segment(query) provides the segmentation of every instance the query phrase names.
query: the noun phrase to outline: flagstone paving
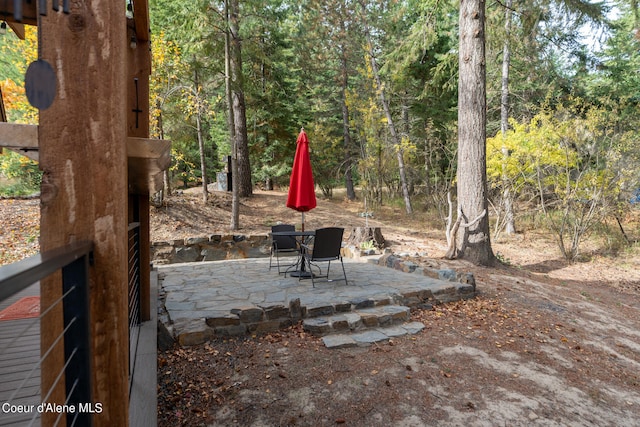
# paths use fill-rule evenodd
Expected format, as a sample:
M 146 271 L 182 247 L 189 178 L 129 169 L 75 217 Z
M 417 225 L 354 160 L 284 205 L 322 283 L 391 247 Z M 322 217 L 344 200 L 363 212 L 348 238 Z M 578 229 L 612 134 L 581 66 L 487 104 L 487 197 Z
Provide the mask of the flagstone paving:
M 419 325 L 411 324 L 406 328 L 396 323 L 409 321 L 409 308 L 430 306 L 455 300 L 471 298 L 475 295 L 475 285 L 431 278 L 417 272 L 407 273 L 368 262 L 359 260 L 345 259 L 348 285 L 343 281 L 339 263 L 332 263 L 331 277 L 336 281 L 319 280 L 313 288 L 311 281 L 277 274 L 277 269 L 268 270 L 269 259 L 242 259 L 236 260 L 166 265 L 158 266 L 161 305 L 160 319 L 181 345 L 195 345 L 203 343 L 215 337 L 271 332 L 304 320 L 304 328 L 319 335 L 327 335 L 324 339 L 327 346 L 362 345 L 406 333 L 416 333 L 421 329 Z M 330 326 L 313 329 L 317 324 L 327 324 Z M 378 307 L 378 313 L 366 312 Z M 339 339 L 335 334 L 349 334 Z M 349 313 L 351 323 L 344 317 Z

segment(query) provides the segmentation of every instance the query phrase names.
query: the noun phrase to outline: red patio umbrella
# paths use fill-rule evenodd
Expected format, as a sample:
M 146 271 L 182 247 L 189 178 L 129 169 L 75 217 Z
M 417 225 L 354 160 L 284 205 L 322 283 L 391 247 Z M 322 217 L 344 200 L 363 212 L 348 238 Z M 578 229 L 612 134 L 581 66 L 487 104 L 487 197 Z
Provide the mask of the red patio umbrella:
M 304 213 L 316 207 L 316 203 L 315 188 L 309 152 L 309 141 L 304 129 L 301 129 L 296 142 L 297 146 L 292 170 L 290 178 L 290 184 L 286 206 L 302 213 L 302 231 L 304 231 Z

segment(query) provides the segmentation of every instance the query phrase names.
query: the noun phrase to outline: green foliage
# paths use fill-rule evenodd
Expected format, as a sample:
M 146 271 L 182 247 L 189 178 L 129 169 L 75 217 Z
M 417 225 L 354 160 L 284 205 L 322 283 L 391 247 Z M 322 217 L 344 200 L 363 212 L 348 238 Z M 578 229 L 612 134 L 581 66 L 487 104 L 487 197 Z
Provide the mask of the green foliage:
M 12 31 L 8 31 L 4 36 L 0 36 L 0 84 L 8 118 L 10 122 L 27 123 L 37 123 L 37 110 L 28 103 L 24 89 L 24 77 L 28 64 L 36 59 L 37 47 L 37 32 L 33 26 L 26 26 L 25 40 L 19 40 Z
M 333 189 L 340 184 L 339 173 L 343 158 L 342 149 L 342 142 L 339 135 L 332 135 L 330 125 L 323 123 L 316 123 L 313 127 L 309 129 L 310 147 L 310 152 L 315 182 L 321 189 L 324 196 L 331 197 L 333 193 Z
M 370 240 L 361 242 L 360 247 L 361 250 L 366 251 L 376 250 L 376 245 L 374 240 L 372 239 Z
M 555 233 L 562 252 L 569 259 L 573 259 L 578 255 L 580 244 L 591 228 L 608 215 L 616 214 L 620 200 L 625 188 L 633 187 L 637 180 L 637 172 L 627 166 L 629 156 L 635 156 L 639 148 L 636 139 L 630 139 L 627 134 L 614 132 L 620 121 L 606 109 L 584 104 L 582 100 L 576 98 L 570 107 L 560 106 L 553 110 L 545 109 L 527 123 L 511 122 L 512 128 L 504 138 L 500 135 L 487 140 L 487 172 L 489 181 L 494 188 L 510 185 L 514 194 L 519 194 L 522 200 L 536 193 L 546 217 L 548 227 Z M 508 150 L 509 156 L 504 156 L 504 150 Z
M 387 123 L 379 104 L 379 94 L 364 47 L 363 18 L 370 24 L 385 93 L 402 140 L 401 146 L 411 187 L 444 217 L 447 207 L 446 196 L 456 175 L 457 136 L 458 12 L 459 2 L 451 0 L 368 1 L 363 4 L 352 0 L 303 0 L 299 2 L 245 0 L 239 3 L 250 160 L 254 182 L 270 182 L 286 187 L 300 127 L 308 131 L 316 182 L 327 196 L 342 182 L 346 165 L 355 164 L 355 177 L 369 206 L 395 202 L 399 189 L 397 150 L 391 143 Z M 629 194 L 640 186 L 637 111 L 640 101 L 640 40 L 635 36 L 634 15 L 623 3 L 620 16 L 610 28 L 602 27 L 602 4 L 582 1 L 543 2 L 513 2 L 515 11 L 509 37 L 504 26 L 505 11 L 503 3 L 487 3 L 487 128 L 494 136 L 499 128 L 502 51 L 506 39 L 511 45 L 510 111 L 511 127 L 504 140 L 501 135 L 487 140 L 489 182 L 495 195 L 505 186 L 532 210 L 524 213 L 540 221 L 532 212 L 546 212 L 546 223 L 564 241 L 569 257 L 575 240 L 569 234 L 584 235 L 610 213 L 622 214 Z M 222 13 L 223 2 L 196 2 L 158 0 L 151 5 L 154 40 L 154 95 L 161 101 L 165 139 L 172 139 L 177 163 L 172 169 L 187 183 L 200 177 L 193 113 L 195 104 L 202 106 L 207 162 L 212 173 L 221 170 L 220 156 L 230 154 L 224 79 L 224 32 L 228 29 Z M 577 28 L 589 22 L 606 31 L 602 52 L 586 49 Z M 342 103 L 345 99 L 351 145 L 345 147 Z M 195 89 L 201 99 L 196 103 L 178 90 L 169 94 L 176 86 Z
M 195 163 L 186 158 L 185 154 L 180 150 L 172 148 L 172 164 L 169 169 L 174 185 L 177 184 L 182 187 L 186 187 L 195 185 L 200 177 L 197 173 L 199 170 Z
M 501 264 L 509 266 L 513 264 L 512 263 L 511 260 L 507 257 L 506 257 L 500 252 L 495 253 L 496 257 Z
M 5 150 L 0 156 L 0 174 L 8 179 L 7 184 L 0 186 L 0 193 L 4 196 L 21 196 L 34 194 L 39 191 L 42 174 L 38 167 L 37 163 L 31 160 L 26 157 L 11 151 Z

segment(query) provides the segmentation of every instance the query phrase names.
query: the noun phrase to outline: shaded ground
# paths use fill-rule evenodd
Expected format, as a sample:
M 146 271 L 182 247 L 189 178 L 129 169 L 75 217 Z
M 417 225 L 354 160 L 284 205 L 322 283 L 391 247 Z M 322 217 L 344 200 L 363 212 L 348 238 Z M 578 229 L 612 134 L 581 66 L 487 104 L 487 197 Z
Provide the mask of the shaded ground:
M 413 318 L 427 325 L 422 333 L 366 348 L 327 350 L 318 339 L 305 334 L 298 325 L 280 333 L 234 340 L 217 340 L 203 346 L 170 351 L 159 354 L 160 425 L 324 426 L 337 425 L 361 426 L 484 425 L 606 426 L 640 425 L 640 279 L 637 253 L 630 251 L 615 258 L 592 256 L 590 261 L 571 265 L 561 260 L 554 243 L 532 230 L 493 244 L 508 265 L 493 269 L 477 268 L 460 261 L 441 260 L 446 249 L 442 231 L 412 231 L 428 228 L 426 220 L 405 221 L 400 209 L 386 209 L 376 213 L 369 225 L 380 226 L 395 253 L 403 253 L 422 264 L 444 264 L 475 273 L 480 294 L 476 300 L 439 306 L 432 311 L 414 311 Z M 203 209 L 198 196 L 182 195 L 154 214 L 153 233 L 161 239 L 199 235 L 227 229 L 229 199 L 217 193 L 216 207 Z M 284 207 L 284 193 L 258 193 L 254 198 L 243 201 L 240 233 L 266 232 L 272 223 L 299 220 L 299 214 Z M 333 225 L 348 227 L 363 225 L 362 204 L 320 200 L 318 208 L 306 214 L 308 228 Z
M 404 253 L 423 264 L 446 264 L 475 274 L 480 294 L 475 300 L 438 306 L 432 311 L 415 311 L 412 316 L 427 326 L 422 333 L 366 348 L 327 350 L 318 339 L 307 335 L 297 326 L 280 333 L 235 340 L 219 340 L 197 347 L 159 353 L 159 422 L 161 426 L 282 426 L 291 425 L 310 426 L 337 425 L 360 426 L 484 425 L 599 426 L 640 425 L 640 258 L 637 248 L 621 251 L 614 257 L 591 255 L 588 261 L 572 264 L 564 263 L 551 239 L 531 229 L 511 238 L 493 242 L 493 248 L 508 265 L 492 269 L 474 267 L 459 261 L 444 261 L 444 235 L 419 214 L 411 222 L 404 219 L 401 208 L 378 210 L 370 225 L 380 226 L 395 253 Z M 162 240 L 227 232 L 229 196 L 217 193 L 208 207 L 201 206 L 198 193 L 172 197 L 167 207 L 152 211 L 153 240 Z M 0 200 L 3 256 L 33 251 L 32 235 L 37 228 L 37 202 Z M 242 203 L 241 234 L 263 233 L 276 221 L 299 221 L 300 215 L 284 207 L 284 193 L 260 193 Z M 364 224 L 361 203 L 319 200 L 319 207 L 306 215 L 308 229 L 328 225 L 355 226 Z M 589 249 L 603 247 L 602 241 L 593 240 Z M 637 233 L 637 223 L 627 228 Z
M 639 395 L 637 332 L 616 320 L 611 323 L 620 335 L 614 339 L 610 330 L 590 328 L 591 317 L 576 319 L 574 310 L 543 301 L 530 305 L 510 298 L 513 290 L 498 294 L 484 295 L 473 301 L 438 307 L 433 311 L 415 313 L 414 318 L 423 321 L 428 328 L 420 335 L 366 348 L 338 350 L 327 350 L 315 339 L 294 328 L 283 333 L 240 341 L 217 341 L 199 348 L 183 349 L 160 355 L 161 425 L 268 426 L 295 425 L 315 426 L 343 424 L 356 426 L 495 425 L 636 425 L 640 416 Z
M 0 199 L 0 265 L 7 264 L 17 261 L 27 256 L 37 253 L 39 249 L 39 199 L 26 200 L 10 199 Z
M 170 198 L 163 208 L 151 208 L 151 241 L 159 241 L 214 234 L 266 234 L 274 223 L 285 222 L 300 224 L 301 214 L 286 207 L 286 193 L 257 191 L 252 198 L 242 200 L 240 212 L 240 231 L 229 231 L 231 201 L 230 194 L 223 192 L 212 192 L 208 206 L 201 205 L 201 189 L 192 189 Z M 540 274 L 540 278 L 583 282 L 587 281 L 605 283 L 619 289 L 640 293 L 640 252 L 638 246 L 620 250 L 618 254 L 604 256 L 600 254 L 602 247 L 613 246 L 612 242 L 602 239 L 587 241 L 583 246 L 587 262 L 568 263 L 563 259 L 553 239 L 540 230 L 524 229 L 515 236 L 492 241 L 493 249 L 500 259 L 517 270 Z M 384 207 L 374 210 L 372 218 L 365 219 L 361 215 L 364 210 L 362 201 L 347 202 L 338 195 L 331 200 L 318 199 L 318 207 L 305 215 L 306 229 L 313 229 L 325 226 L 341 226 L 348 231 L 351 227 L 362 226 L 381 227 L 384 236 L 394 253 L 422 258 L 421 262 L 433 262 L 455 266 L 457 262 L 449 262 L 441 259 L 447 250 L 443 224 L 422 212 L 416 212 L 412 218 L 407 218 L 403 207 Z M 625 225 L 632 238 L 639 238 L 640 212 Z

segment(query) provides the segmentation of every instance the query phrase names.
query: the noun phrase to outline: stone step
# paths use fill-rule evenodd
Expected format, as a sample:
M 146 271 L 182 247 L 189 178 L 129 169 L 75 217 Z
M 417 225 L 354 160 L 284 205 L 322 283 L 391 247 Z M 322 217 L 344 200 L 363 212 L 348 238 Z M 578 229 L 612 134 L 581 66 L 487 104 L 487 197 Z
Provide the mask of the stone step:
M 321 336 L 336 332 L 342 332 L 382 326 L 387 326 L 408 321 L 410 317 L 410 308 L 405 306 L 395 305 L 384 305 L 375 307 L 356 309 L 350 312 L 346 312 L 329 315 L 308 318 L 303 321 L 303 329 L 308 332 L 317 336 Z
M 303 321 L 303 330 L 317 336 L 321 336 L 326 347 L 332 349 L 365 346 L 378 342 L 386 341 L 392 338 L 417 333 L 424 329 L 424 325 L 420 322 L 410 322 L 410 307 L 398 305 L 382 305 L 368 308 L 356 309 L 351 312 L 308 318 Z
M 322 338 L 323 342 L 327 348 L 332 349 L 346 348 L 360 346 L 367 346 L 379 342 L 387 341 L 395 337 L 407 335 L 417 334 L 425 328 L 424 324 L 420 322 L 407 322 L 401 324 L 382 327 L 369 328 L 357 331 L 351 331 L 344 333 L 336 333 L 327 335 Z

